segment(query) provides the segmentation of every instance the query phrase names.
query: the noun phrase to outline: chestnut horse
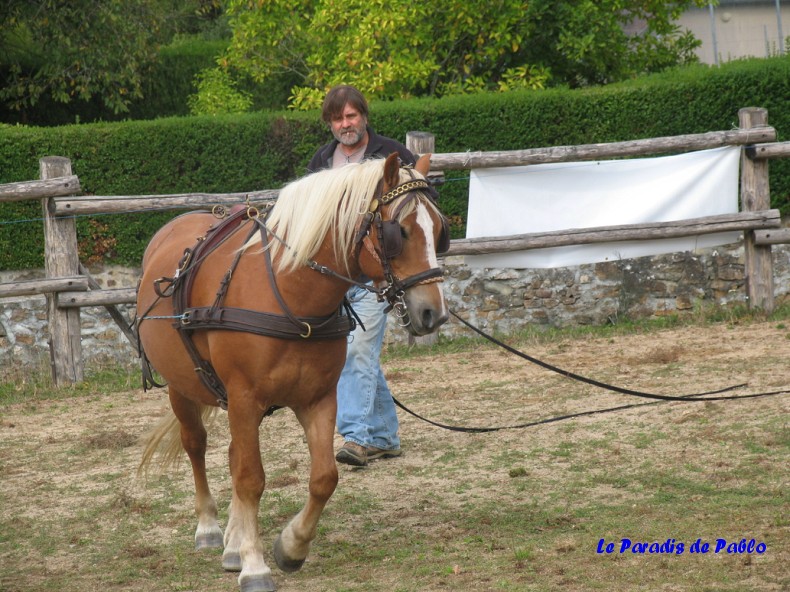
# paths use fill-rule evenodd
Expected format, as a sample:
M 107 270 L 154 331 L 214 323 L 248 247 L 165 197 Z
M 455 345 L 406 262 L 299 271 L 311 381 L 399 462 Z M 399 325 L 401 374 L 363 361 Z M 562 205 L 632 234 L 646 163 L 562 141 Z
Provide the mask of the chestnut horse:
M 344 362 L 348 334 L 355 322 L 343 304 L 345 291 L 363 275 L 373 279 L 380 299 L 388 299 L 411 334 L 422 335 L 435 331 L 448 317 L 436 254 L 447 241 L 447 224 L 432 199 L 433 191 L 425 180 L 430 162 L 426 154 L 414 168 L 402 168 L 394 155 L 384 160 L 374 160 L 308 175 L 284 187 L 267 216 L 258 216 L 254 208 L 242 213 L 231 229 L 220 230 L 215 215 L 195 212 L 179 216 L 160 229 L 146 249 L 137 300 L 139 338 L 144 352 L 144 368 L 150 363 L 167 382 L 172 411 L 150 432 L 140 468 L 145 471 L 157 450 L 164 465 L 177 459 L 185 449 L 192 466 L 196 492 L 195 507 L 198 520 L 195 538 L 197 548 L 223 548 L 222 566 L 229 571 L 240 571 L 238 579 L 242 592 L 276 589 L 265 560 L 258 525 L 259 502 L 266 483 L 259 445 L 259 426 L 269 409 L 290 407 L 304 429 L 311 458 L 309 496 L 303 509 L 288 523 L 273 544 L 276 564 L 285 572 L 298 570 L 307 556 L 321 514 L 339 479 L 332 448 L 336 411 L 336 387 Z M 205 458 L 207 435 L 203 420 L 219 407 L 226 408 L 230 431 L 229 462 L 233 491 L 224 538 L 206 475 Z

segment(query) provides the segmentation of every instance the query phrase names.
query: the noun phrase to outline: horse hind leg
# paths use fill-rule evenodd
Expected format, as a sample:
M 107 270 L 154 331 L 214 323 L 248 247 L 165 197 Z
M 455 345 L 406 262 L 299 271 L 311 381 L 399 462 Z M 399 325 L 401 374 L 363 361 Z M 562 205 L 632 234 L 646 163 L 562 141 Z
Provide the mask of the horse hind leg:
M 296 411 L 297 416 L 305 431 L 311 457 L 311 469 L 308 500 L 304 507 L 288 524 L 276 539 L 274 545 L 274 557 L 279 568 L 285 572 L 295 572 L 301 568 L 309 552 L 311 542 L 315 538 L 320 517 L 326 504 L 337 486 L 338 474 L 333 452 L 333 438 L 336 408 L 336 398 L 328 396 L 308 411 Z
M 187 399 L 171 388 L 170 393 L 171 408 L 180 425 L 179 438 L 174 438 L 176 448 L 179 440 L 182 448 L 186 452 L 192 467 L 195 489 L 195 511 L 198 518 L 198 523 L 195 534 L 195 549 L 223 548 L 223 534 L 217 520 L 218 516 L 217 505 L 211 493 L 206 472 L 205 456 L 207 444 L 207 434 L 204 421 L 215 412 L 217 408 L 203 405 Z

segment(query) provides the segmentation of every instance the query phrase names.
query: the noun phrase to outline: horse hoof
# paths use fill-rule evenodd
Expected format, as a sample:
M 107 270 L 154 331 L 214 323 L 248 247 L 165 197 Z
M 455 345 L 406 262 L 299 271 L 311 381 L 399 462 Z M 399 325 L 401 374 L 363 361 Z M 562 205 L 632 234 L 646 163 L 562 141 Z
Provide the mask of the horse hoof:
M 292 573 L 301 569 L 306 559 L 294 560 L 285 556 L 280 535 L 275 540 L 273 552 L 277 566 L 285 573 Z
M 271 576 L 267 574 L 268 575 L 250 577 L 240 580 L 240 588 L 241 592 L 276 592 L 276 586 Z
M 208 532 L 196 536 L 195 541 L 195 547 L 197 550 L 223 548 L 223 537 L 221 532 Z
M 223 554 L 222 561 L 222 566 L 225 571 L 233 572 L 237 572 L 241 571 L 242 567 L 240 554 L 237 552 L 227 552 L 227 551 Z

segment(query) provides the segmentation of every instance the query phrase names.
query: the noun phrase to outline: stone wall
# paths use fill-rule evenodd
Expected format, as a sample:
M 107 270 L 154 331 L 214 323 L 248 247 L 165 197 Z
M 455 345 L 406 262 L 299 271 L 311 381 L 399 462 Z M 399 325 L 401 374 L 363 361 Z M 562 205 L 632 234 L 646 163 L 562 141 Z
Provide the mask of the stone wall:
M 719 248 L 657 256 L 552 269 L 474 269 L 447 261 L 445 291 L 449 306 L 466 320 L 483 329 L 510 333 L 529 323 L 556 327 L 616 323 L 623 318 L 638 319 L 674 314 L 689 314 L 699 307 L 724 306 L 746 302 L 743 248 L 739 243 Z M 774 278 L 776 302 L 782 302 L 790 293 L 790 246 L 773 247 Z M 446 334 L 457 335 L 469 330 L 454 322 L 441 330 Z
M 465 319 L 484 330 L 508 334 L 528 324 L 548 326 L 598 325 L 632 319 L 691 313 L 698 307 L 745 303 L 743 249 L 739 243 L 728 247 L 556 269 L 476 269 L 465 266 L 461 257 L 445 260 L 445 292 L 449 307 Z M 49 357 L 44 296 L 0 299 L 0 364 L 3 368 L 39 365 Z M 87 366 L 98 359 L 134 362 L 134 351 L 102 306 L 81 308 L 83 356 Z M 790 297 L 790 246 L 773 247 L 775 292 L 778 305 Z M 103 288 L 135 287 L 140 270 L 115 267 L 104 267 L 90 270 Z M 0 282 L 18 281 L 43 277 L 43 270 L 21 272 L 0 272 Z M 465 326 L 451 320 L 440 330 L 441 334 L 452 337 L 472 334 Z M 405 343 L 408 335 L 390 319 L 389 343 Z M 120 306 L 127 318 L 134 316 L 134 306 Z
M 34 367 L 49 359 L 48 334 L 45 297 L 42 295 L 0 299 L 0 368 L 5 369 L 10 365 L 17 366 Z M 87 366 L 93 361 L 104 360 L 126 361 L 135 358 L 134 351 L 125 336 L 111 318 L 104 307 L 82 307 L 80 311 L 83 358 Z M 100 269 L 91 269 L 91 273 L 103 288 L 127 288 L 136 286 L 140 270 L 120 267 L 108 267 Z M 12 272 L 0 272 L 0 283 L 45 278 L 43 269 Z M 120 309 L 128 319 L 133 318 L 135 306 L 121 304 Z

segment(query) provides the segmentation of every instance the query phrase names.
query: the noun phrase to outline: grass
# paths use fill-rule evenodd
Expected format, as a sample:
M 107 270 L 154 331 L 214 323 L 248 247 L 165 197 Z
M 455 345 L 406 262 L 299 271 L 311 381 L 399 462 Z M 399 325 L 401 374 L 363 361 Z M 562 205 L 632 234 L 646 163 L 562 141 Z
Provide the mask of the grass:
M 648 334 L 652 332 L 691 326 L 707 326 L 713 324 L 723 324 L 733 327 L 741 324 L 768 320 L 775 323 L 778 330 L 787 330 L 786 338 L 790 339 L 790 329 L 787 321 L 790 321 L 790 300 L 778 306 L 769 316 L 760 311 L 753 311 L 742 305 L 737 305 L 726 308 L 715 306 L 695 310 L 693 314 L 681 315 L 672 314 L 656 318 L 633 320 L 625 319 L 615 324 L 596 326 L 549 327 L 529 324 L 520 331 L 505 335 L 495 332 L 491 335 L 511 346 L 552 344 L 558 351 L 568 346 L 568 342 L 584 339 L 613 339 L 627 335 Z M 481 347 L 495 347 L 483 338 L 477 336 L 446 338 L 440 335 L 436 345 L 417 347 L 399 344 L 390 344 L 385 350 L 383 360 L 404 363 L 411 359 L 430 354 L 447 354 L 472 352 Z
M 65 401 L 73 397 L 86 397 L 98 392 L 126 392 L 141 385 L 140 369 L 130 364 L 126 366 L 108 361 L 100 361 L 87 364 L 84 381 L 76 384 L 57 387 L 53 384 L 49 368 L 42 363 L 35 369 L 16 367 L 4 368 L 0 374 L 0 406 L 33 401 Z
M 401 424 L 409 448 L 404 458 L 374 464 L 364 472 L 341 469 L 341 484 L 324 513 L 310 558 L 302 571 L 290 576 L 274 570 L 280 591 L 414 592 L 457 590 L 549 591 L 642 590 L 780 590 L 790 588 L 790 494 L 787 489 L 790 442 L 786 398 L 775 397 L 739 403 L 671 404 L 495 435 L 447 433 L 406 418 Z M 133 477 L 140 451 L 136 439 L 164 404 L 155 393 L 141 394 L 136 369 L 93 369 L 83 384 L 56 390 L 45 376 L 13 376 L 0 383 L 0 590 L 9 592 L 107 590 L 156 592 L 237 590 L 236 576 L 219 569 L 219 554 L 193 551 L 192 477 L 187 468 L 140 483 Z M 513 423 L 529 404 L 546 415 L 555 408 L 589 405 L 582 388 L 553 378 L 525 383 L 513 371 L 475 376 L 489 344 L 471 338 L 420 350 L 390 347 L 384 364 L 403 381 L 419 405 L 481 423 Z M 309 460 L 294 420 L 283 411 L 266 420 L 261 446 L 269 481 L 258 520 L 266 545 L 305 501 Z M 725 319 L 701 318 L 591 328 L 524 332 L 507 340 L 545 354 L 579 355 L 593 339 L 611 340 L 618 348 L 626 336 L 646 336 L 680 327 L 733 326 L 767 322 L 760 315 L 731 314 Z M 693 364 L 682 352 L 668 357 L 661 352 L 672 371 L 646 373 L 642 380 L 679 388 L 715 377 L 725 368 L 716 356 Z M 210 451 L 210 475 L 224 525 L 230 489 L 225 458 L 226 435 L 220 421 L 211 433 L 218 442 Z M 690 553 L 694 541 L 713 543 L 718 539 L 755 538 L 768 546 L 765 554 Z M 623 538 L 649 543 L 674 540 L 685 545 L 683 554 L 619 553 Z M 781 379 L 788 346 L 781 344 L 756 375 Z M 786 334 L 790 316 L 786 308 L 768 320 L 764 329 Z M 438 360 L 451 374 L 437 379 L 423 370 L 423 361 Z M 456 367 L 469 368 L 468 384 L 452 384 Z M 615 543 L 615 553 L 597 553 L 600 540 Z

